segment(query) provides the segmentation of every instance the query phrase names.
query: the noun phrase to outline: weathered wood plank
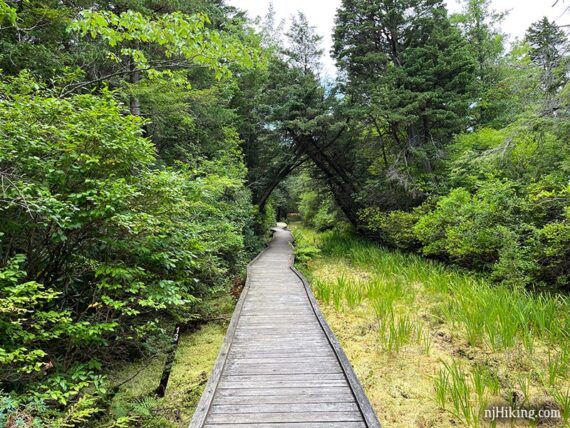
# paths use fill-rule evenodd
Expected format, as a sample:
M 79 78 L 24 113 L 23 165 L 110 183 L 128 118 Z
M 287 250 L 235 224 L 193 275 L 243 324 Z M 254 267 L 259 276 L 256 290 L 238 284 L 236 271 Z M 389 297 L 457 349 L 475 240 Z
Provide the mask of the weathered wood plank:
M 242 343 L 271 343 L 275 342 L 287 345 L 290 343 L 304 345 L 309 344 L 319 345 L 328 343 L 326 339 L 322 335 L 307 337 L 303 337 L 302 335 L 291 337 L 287 335 L 275 335 L 259 334 L 241 335 L 234 335 L 234 345 L 236 346 Z
M 297 423 L 277 423 L 269 424 L 263 423 L 247 424 L 248 427 L 257 428 L 364 428 L 367 426 L 362 422 L 343 422 L 309 423 L 305 422 Z M 234 427 L 237 425 L 233 423 L 226 424 L 209 424 L 205 425 L 205 428 L 223 428 Z
M 224 373 L 227 375 L 269 375 L 273 374 L 294 375 L 299 374 L 303 375 L 310 374 L 323 374 L 338 373 L 343 374 L 342 369 L 336 364 L 334 368 L 318 366 L 310 366 L 303 364 L 299 365 L 290 365 L 281 367 L 277 366 L 267 366 L 263 367 L 249 366 L 239 366 L 227 367 Z
M 322 374 L 331 373 L 343 373 L 342 368 L 335 362 L 329 361 L 331 362 L 322 362 L 319 364 L 307 364 L 300 362 L 269 363 L 247 364 L 241 364 L 234 362 L 228 364 L 224 373 L 228 374 L 228 370 L 253 370 L 255 374 L 255 370 L 266 371 L 274 371 L 272 370 L 287 372 L 296 371 L 307 374 L 310 373 L 318 373 Z
M 302 282 L 307 294 L 308 298 L 312 305 L 314 312 L 339 360 L 340 363 L 347 377 L 347 380 L 354 394 L 365 422 L 368 427 L 375 428 L 380 428 L 381 426 L 379 421 L 345 353 L 325 319 L 320 310 L 310 287 L 308 283 L 301 273 L 291 266 L 291 270 L 297 275 Z
M 280 345 L 271 346 L 270 344 L 265 345 L 252 343 L 250 344 L 245 344 L 238 346 L 232 348 L 232 351 L 237 352 L 245 353 L 246 352 L 282 352 L 286 353 L 305 352 L 309 353 L 313 351 L 318 352 L 320 347 L 308 345 L 306 346 L 293 346 L 289 347 Z
M 351 412 L 313 412 L 271 413 L 255 413 L 233 414 L 218 414 L 210 413 L 208 416 L 208 423 L 228 423 L 239 424 L 289 422 L 341 422 L 362 421 L 363 419 L 359 411 Z
M 339 343 L 334 341 L 315 308 L 316 302 L 303 278 L 290 268 L 293 258 L 289 243 L 291 236 L 287 231 L 277 230 L 270 246 L 249 264 L 246 286 L 234 313 L 223 347 L 197 411 L 190 424 L 190 428 L 239 426 L 264 427 L 344 428 L 379 427 L 366 413 L 367 409 L 361 402 L 361 391 L 354 391 L 353 372 L 347 373 L 346 363 L 338 351 Z
M 300 357 L 295 354 L 284 354 L 280 358 L 270 357 L 268 358 L 260 356 L 256 356 L 250 357 L 244 356 L 240 358 L 234 358 L 228 361 L 228 366 L 237 365 L 253 365 L 269 363 L 275 364 L 301 363 L 306 365 L 328 363 L 336 363 L 336 359 L 332 356 L 314 356 Z
M 190 423 L 190 427 L 202 427 L 204 424 L 222 373 L 228 355 L 235 330 L 240 320 L 241 310 L 245 302 L 250 285 L 250 280 L 249 270 L 256 260 L 262 257 L 264 253 L 268 251 L 268 247 L 252 260 L 248 266 L 248 274 L 244 288 L 236 306 L 220 351 L 211 374 L 205 388 L 192 419 Z
M 309 350 L 305 350 L 297 352 L 281 352 L 269 350 L 258 350 L 247 353 L 231 351 L 228 358 L 236 359 L 239 358 L 275 358 L 273 359 L 298 357 L 302 358 L 305 357 L 309 358 L 314 357 L 334 357 L 334 353 L 330 351 L 318 350 L 319 351 Z
M 290 413 L 323 412 L 359 412 L 358 405 L 354 402 L 332 402 L 330 403 L 284 403 L 272 404 L 267 403 L 245 404 L 212 404 L 211 411 L 212 414 L 231 414 L 254 413 Z
M 281 388 L 294 388 L 317 387 L 321 388 L 324 387 L 340 387 L 346 385 L 345 380 L 315 381 L 266 381 L 261 384 L 255 380 L 250 381 L 235 381 L 225 382 L 221 385 L 225 388 L 232 389 L 257 388 L 271 390 L 277 390 Z
M 345 380 L 345 375 L 341 372 L 332 373 L 316 374 L 280 374 L 258 375 L 226 375 L 225 371 L 221 377 L 221 381 L 240 379 L 254 377 L 259 381 L 261 378 L 270 379 L 280 379 L 297 380 L 295 381 L 304 380 Z
M 278 339 L 296 339 L 313 340 L 322 338 L 322 331 L 314 330 L 302 330 L 300 329 L 296 330 L 292 329 L 284 330 L 279 330 L 274 327 L 266 328 L 261 329 L 241 328 L 237 330 L 235 336 L 237 339 L 246 338 L 263 339 L 268 337 Z
M 286 396 L 291 395 L 295 396 L 321 394 L 328 395 L 326 394 L 343 393 L 349 392 L 348 393 L 352 394 L 352 392 L 348 385 L 344 385 L 341 387 L 336 386 L 332 387 L 307 386 L 303 387 L 287 387 L 274 390 L 270 393 L 266 388 L 254 387 L 256 388 L 243 388 L 239 389 L 231 388 L 227 389 L 223 387 L 218 388 L 216 395 L 216 397 L 237 396 Z
M 302 403 L 314 403 L 347 402 L 354 403 L 354 398 L 351 391 L 339 392 L 335 390 L 327 394 L 317 392 L 300 394 L 264 395 L 237 395 L 225 394 L 227 395 L 216 394 L 212 404 L 214 405 L 225 404 L 279 404 Z

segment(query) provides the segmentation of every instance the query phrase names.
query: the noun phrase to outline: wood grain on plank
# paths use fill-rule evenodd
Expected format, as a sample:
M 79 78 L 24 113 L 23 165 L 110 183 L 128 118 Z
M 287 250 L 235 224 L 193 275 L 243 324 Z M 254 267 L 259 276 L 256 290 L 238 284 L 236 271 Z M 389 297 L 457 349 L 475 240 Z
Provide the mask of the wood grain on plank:
M 310 423 L 302 422 L 300 423 L 272 423 L 274 424 L 258 423 L 253 424 L 249 423 L 242 425 L 253 428 L 366 428 L 365 422 L 344 422 Z M 229 423 L 227 424 L 209 424 L 205 425 L 205 428 L 217 428 L 240 427 L 239 424 Z
M 362 421 L 363 417 L 359 411 L 345 412 L 340 411 L 338 412 L 285 412 L 229 414 L 210 413 L 207 419 L 208 423 L 232 423 L 236 424 L 255 423 L 295 422 L 341 422 Z

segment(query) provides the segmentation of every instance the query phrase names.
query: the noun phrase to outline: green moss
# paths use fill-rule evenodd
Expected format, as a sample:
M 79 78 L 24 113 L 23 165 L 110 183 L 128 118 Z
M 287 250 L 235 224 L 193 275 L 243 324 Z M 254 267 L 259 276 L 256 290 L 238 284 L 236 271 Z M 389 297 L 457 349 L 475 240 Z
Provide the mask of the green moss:
M 111 402 L 109 416 L 95 426 L 101 427 L 122 426 L 116 422 L 121 420 L 128 426 L 142 426 L 152 428 L 187 427 L 202 393 L 226 333 L 227 324 L 212 322 L 203 326 L 196 332 L 181 335 L 165 398 L 154 397 L 154 392 L 160 380 L 164 364 L 165 356 L 156 357 L 150 360 L 129 364 L 111 375 L 115 383 L 131 379 L 122 386 Z

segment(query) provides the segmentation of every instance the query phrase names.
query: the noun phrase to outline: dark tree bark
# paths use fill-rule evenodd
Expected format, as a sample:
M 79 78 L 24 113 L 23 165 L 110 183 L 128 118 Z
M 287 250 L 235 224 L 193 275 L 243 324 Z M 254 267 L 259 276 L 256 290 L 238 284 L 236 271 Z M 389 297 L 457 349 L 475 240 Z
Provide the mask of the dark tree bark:
M 312 136 L 303 136 L 294 138 L 296 144 L 301 152 L 305 153 L 318 168 L 323 172 L 330 187 L 336 202 L 352 225 L 356 226 L 359 224 L 358 213 L 362 207 L 354 200 L 354 196 L 358 193 L 359 189 L 355 180 L 351 178 L 344 168 L 325 152 L 321 149 Z
M 173 365 L 180 334 L 180 326 L 176 326 L 174 334 L 172 339 L 171 346 L 167 352 L 167 356 L 161 379 L 158 386 L 155 391 L 155 394 L 159 397 L 164 397 Z

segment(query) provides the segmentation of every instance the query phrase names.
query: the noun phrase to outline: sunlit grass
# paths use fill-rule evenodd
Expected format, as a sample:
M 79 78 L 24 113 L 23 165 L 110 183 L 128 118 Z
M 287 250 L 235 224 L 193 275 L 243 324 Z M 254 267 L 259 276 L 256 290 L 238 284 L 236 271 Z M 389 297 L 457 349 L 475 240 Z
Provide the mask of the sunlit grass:
M 328 302 L 332 299 L 337 307 L 343 300 L 349 308 L 359 304 L 363 298 L 369 299 L 380 317 L 391 314 L 394 304 L 412 304 L 416 289 L 413 285 L 421 285 L 422 292 L 437 297 L 446 297 L 433 310 L 435 315 L 453 326 L 462 329 L 470 345 L 487 345 L 496 350 L 507 349 L 529 338 L 529 330 L 532 336 L 548 342 L 559 343 L 570 338 L 569 300 L 565 297 L 531 293 L 523 289 L 513 289 L 489 283 L 468 273 L 454 271 L 439 264 L 411 255 L 387 251 L 371 243 L 358 239 L 332 233 L 322 234 L 320 239 L 323 253 L 328 257 L 345 259 L 355 268 L 365 269 L 369 275 L 365 281 L 351 278 L 349 270 L 336 277 L 323 280 L 316 278 L 314 286 L 319 297 Z M 319 239 L 314 236 L 310 239 L 314 246 Z
M 354 346 L 368 348 L 372 339 L 375 343 L 377 359 L 402 371 L 403 375 L 417 376 L 415 365 L 419 359 L 425 365 L 422 380 L 431 382 L 430 394 L 422 400 L 432 400 L 442 413 L 429 415 L 440 427 L 460 422 L 467 426 L 482 425 L 482 411 L 493 400 L 502 400 L 518 405 L 538 405 L 555 401 L 563 412 L 568 413 L 568 403 L 570 363 L 570 302 L 568 297 L 543 293 L 533 293 L 521 288 L 511 288 L 491 283 L 480 276 L 413 255 L 394 252 L 350 235 L 334 232 L 317 233 L 297 228 L 294 233 L 297 238 L 297 249 L 305 246 L 305 239 L 318 249 L 313 257 L 306 259 L 304 269 L 320 302 L 334 310 L 324 309 L 333 320 L 333 329 L 337 317 L 346 323 L 375 330 L 374 336 L 365 333 L 368 343 L 347 335 L 342 343 L 350 349 Z M 385 371 L 385 367 L 369 368 L 375 361 L 367 359 L 366 374 L 377 379 L 374 370 Z M 390 389 L 391 385 L 370 386 L 372 395 L 381 394 L 376 388 Z M 343 324 L 339 322 L 335 331 L 343 339 Z M 389 426 L 405 426 L 404 421 L 400 425 L 390 422 Z M 419 389 L 427 390 L 426 385 L 418 385 Z M 390 360 L 387 355 L 400 355 Z M 355 358 L 365 359 L 355 352 Z M 393 397 L 381 397 L 387 402 Z

